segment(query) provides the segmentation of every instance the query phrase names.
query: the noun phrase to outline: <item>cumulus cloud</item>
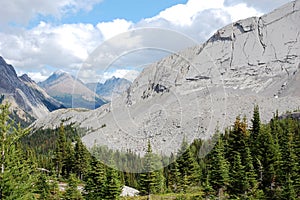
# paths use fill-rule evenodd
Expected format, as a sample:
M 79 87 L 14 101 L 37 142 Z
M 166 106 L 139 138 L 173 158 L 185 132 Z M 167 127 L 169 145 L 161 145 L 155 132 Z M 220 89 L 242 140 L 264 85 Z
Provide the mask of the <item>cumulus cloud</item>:
M 133 23 L 129 21 L 127 21 L 123 19 L 116 19 L 111 22 L 102 22 L 97 24 L 97 27 L 101 32 L 105 40 L 109 39 L 119 34 L 127 31 L 132 27 Z
M 14 65 L 21 69 L 40 68 L 47 66 L 51 66 L 57 68 L 65 67 L 68 68 L 72 68 L 81 65 L 82 63 L 94 49 L 102 40 L 100 31 L 91 24 L 67 24 L 59 26 L 53 26 L 42 21 L 38 26 L 30 30 L 24 30 L 14 34 L 0 33 L 1 40 L 0 43 L 0 54 Z
M 61 16 L 70 12 L 77 12 L 80 10 L 84 10 L 88 11 L 92 9 L 93 5 L 95 5 L 103 0 L 88 0 L 84 1 L 78 0 L 52 0 L 48 1 L 34 0 L 11 0 L 7 1 L 2 1 L 0 9 L 0 24 L 4 25 L 9 23 L 26 24 L 33 18 L 38 15 L 49 16 L 53 16 L 59 19 Z
M 241 3 L 245 3 L 246 5 L 254 8 L 258 10 L 259 11 L 264 13 L 269 12 L 274 9 L 288 2 L 293 1 L 291 0 L 225 0 L 224 5 L 227 6 L 232 6 L 237 5 Z

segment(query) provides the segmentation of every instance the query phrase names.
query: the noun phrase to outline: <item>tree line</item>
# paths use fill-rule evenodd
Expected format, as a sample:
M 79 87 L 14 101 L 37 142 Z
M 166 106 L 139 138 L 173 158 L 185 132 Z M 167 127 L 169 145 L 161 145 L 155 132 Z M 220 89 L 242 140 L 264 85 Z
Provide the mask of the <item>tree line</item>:
M 252 119 L 249 126 L 246 118 L 237 117 L 233 125 L 222 132 L 218 129 L 211 139 L 207 140 L 195 139 L 190 146 L 184 138 L 178 151 L 167 157 L 153 153 L 150 141 L 146 144 L 147 150 L 142 158 L 129 150 L 127 152 L 113 151 L 105 147 L 94 147 L 88 150 L 81 141 L 76 129 L 71 126 L 61 126 L 54 130 L 42 130 L 29 134 L 29 130 L 12 126 L 8 116 L 8 105 L 1 105 L 0 110 L 1 156 L 0 199 L 119 199 L 121 191 L 123 185 L 131 186 L 140 190 L 140 195 L 148 196 L 154 194 L 174 194 L 174 199 L 298 199 L 300 195 L 300 169 L 299 165 L 300 155 L 300 121 L 289 117 L 280 118 L 276 112 L 268 124 L 261 124 L 259 107 L 255 106 Z M 203 148 L 211 150 L 205 157 L 201 156 Z M 60 183 L 68 183 L 64 192 L 59 187 Z M 127 169 L 141 170 L 134 173 Z M 107 158 L 102 162 L 99 158 Z

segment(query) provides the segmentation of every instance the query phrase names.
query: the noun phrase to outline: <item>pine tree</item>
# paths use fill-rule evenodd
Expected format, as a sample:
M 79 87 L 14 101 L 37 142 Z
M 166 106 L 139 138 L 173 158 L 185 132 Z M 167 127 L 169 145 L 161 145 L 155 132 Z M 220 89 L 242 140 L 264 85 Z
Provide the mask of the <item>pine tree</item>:
M 254 154 L 256 157 L 258 165 L 258 171 L 260 183 L 260 188 L 264 190 L 267 196 L 272 197 L 273 195 L 273 191 L 272 191 L 275 185 L 276 181 L 276 177 L 278 176 L 276 168 L 276 166 L 278 162 L 278 155 L 276 155 L 276 152 L 278 152 L 277 147 L 274 142 L 273 137 L 272 137 L 270 128 L 267 126 L 262 126 L 259 134 L 257 140 L 257 147 L 256 154 Z
M 118 199 L 120 198 L 121 190 L 122 192 L 122 187 L 119 175 L 117 170 L 112 167 L 114 166 L 112 166 L 107 169 L 107 175 L 106 190 L 106 194 L 105 196 L 107 200 L 113 200 Z
M 179 183 L 180 177 L 179 169 L 178 164 L 175 157 L 174 158 L 174 154 L 171 154 L 170 161 L 170 165 L 168 167 L 168 188 L 173 192 L 177 192 L 178 190 Z
M 281 170 L 282 170 L 281 177 L 282 175 L 281 180 L 283 181 L 282 185 L 285 186 L 288 182 L 290 185 L 289 188 L 295 187 L 291 185 L 293 183 L 297 183 L 297 182 L 299 178 L 298 169 L 299 169 L 298 165 L 298 161 L 297 157 L 295 153 L 294 138 L 293 130 L 289 127 L 287 129 L 286 137 L 285 135 L 282 148 L 282 161 Z M 289 122 L 288 126 L 291 126 Z
M 294 184 L 292 180 L 291 179 L 290 175 L 287 175 L 286 180 L 287 178 L 287 180 L 284 186 L 283 185 L 283 190 L 282 194 L 281 199 L 286 200 L 294 200 L 298 199 L 296 193 L 294 189 Z
M 151 145 L 149 140 L 148 142 L 148 146 L 147 151 L 144 158 L 144 162 L 143 173 L 140 174 L 140 191 L 141 195 L 149 195 L 155 192 L 154 190 L 155 182 L 155 169 L 153 163 L 153 155 Z
M 252 141 L 256 141 L 257 138 L 259 134 L 260 130 L 261 123 L 260 118 L 259 106 L 255 104 L 253 114 L 253 119 L 251 120 L 252 124 L 251 135 L 251 139 Z
M 198 164 L 194 158 L 192 154 L 191 150 L 187 142 L 185 136 L 178 152 L 178 156 L 177 160 L 179 172 L 182 175 L 186 175 L 190 181 L 190 183 L 198 184 L 200 180 L 201 175 L 200 172 L 200 168 Z
M 65 193 L 63 197 L 64 200 L 83 200 L 83 198 L 80 192 L 77 187 L 79 182 L 78 179 L 77 179 L 75 174 L 70 174 L 68 181 L 68 185 L 66 189 Z
M 79 176 L 79 179 L 83 180 L 83 175 L 87 172 L 90 160 L 90 154 L 82 142 L 80 138 L 77 138 L 76 140 L 75 149 L 74 147 L 75 155 L 74 154 L 75 161 L 74 166 L 74 170 L 77 175 L 78 178 Z
M 65 169 L 66 165 L 65 161 L 68 156 L 67 151 L 67 146 L 68 146 L 64 128 L 63 123 L 61 123 L 59 129 L 58 136 L 58 140 L 56 146 L 55 156 L 56 172 L 58 177 L 66 175 L 66 171 Z
M 91 167 L 85 179 L 86 179 L 86 183 L 84 188 L 85 194 L 86 192 L 85 198 L 88 200 L 100 200 L 105 199 L 105 193 L 107 186 L 106 170 L 104 165 L 97 160 L 96 158 L 92 157 L 91 162 Z
M 210 172 L 211 177 L 210 178 L 212 187 L 217 191 L 218 191 L 218 194 L 222 194 L 227 188 L 229 184 L 229 164 L 225 157 L 224 152 L 224 147 L 222 139 L 218 134 L 218 140 L 214 148 L 211 153 Z
M 247 185 L 244 167 L 242 164 L 241 157 L 239 153 L 240 152 L 236 152 L 236 156 L 235 154 L 234 159 L 230 172 L 230 177 L 231 181 L 230 182 L 230 192 L 235 195 L 238 195 L 245 194 L 247 187 Z
M 29 133 L 29 130 L 23 130 L 19 124 L 15 129 L 13 122 L 9 120 L 9 104 L 0 105 L 0 137 L 1 157 L 0 164 L 1 162 L 0 185 L 0 199 L 12 199 L 16 200 L 27 199 L 34 199 L 35 195 L 34 193 L 36 189 L 33 186 L 36 181 L 36 177 L 35 172 L 36 166 L 31 161 L 26 158 L 22 149 L 18 143 L 20 139 Z
M 38 180 L 36 184 L 37 188 L 36 194 L 37 192 L 40 195 L 38 199 L 40 200 L 44 200 L 52 198 L 50 196 L 51 189 L 50 186 L 48 182 L 47 176 L 43 173 L 41 173 L 38 178 Z
M 245 184 L 246 193 L 251 196 L 251 195 L 253 196 L 258 188 L 257 175 L 255 172 L 255 170 L 253 164 L 253 160 L 251 154 L 250 148 L 248 146 L 246 149 L 245 166 L 245 170 L 246 186 Z

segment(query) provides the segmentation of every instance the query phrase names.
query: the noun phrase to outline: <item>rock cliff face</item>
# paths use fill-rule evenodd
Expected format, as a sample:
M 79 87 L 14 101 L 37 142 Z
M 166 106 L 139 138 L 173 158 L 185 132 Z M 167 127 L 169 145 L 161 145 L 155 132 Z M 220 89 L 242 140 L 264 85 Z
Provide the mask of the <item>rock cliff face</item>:
M 29 115 L 30 115 L 34 118 L 38 118 L 43 117 L 49 113 L 49 112 L 63 107 L 60 103 L 53 99 L 32 80 L 26 75 L 18 77 L 13 67 L 5 62 L 5 60 L 0 56 L 0 94 L 5 96 L 3 100 L 7 101 L 12 104 L 12 108 L 20 118 L 26 121 L 33 120 Z
M 195 138 L 206 138 L 211 136 L 217 126 L 221 129 L 232 124 L 237 115 L 244 115 L 249 119 L 252 115 L 254 104 L 258 104 L 263 112 L 262 120 L 269 120 L 277 109 L 281 112 L 297 109 L 300 104 L 299 80 L 300 74 L 300 0 L 287 4 L 262 17 L 255 17 L 235 22 L 219 30 L 204 44 L 190 48 L 176 54 L 171 55 L 164 59 L 145 68 L 125 94 L 97 110 L 88 112 L 81 112 L 69 110 L 54 112 L 46 118 L 36 122 L 35 127 L 48 126 L 57 126 L 60 119 L 70 119 L 65 123 L 76 122 L 81 126 L 88 128 L 89 133 L 82 139 L 89 147 L 96 143 L 108 146 L 117 149 L 132 149 L 139 153 L 145 151 L 146 143 L 149 138 L 156 152 L 170 153 L 177 150 L 184 136 L 190 141 Z

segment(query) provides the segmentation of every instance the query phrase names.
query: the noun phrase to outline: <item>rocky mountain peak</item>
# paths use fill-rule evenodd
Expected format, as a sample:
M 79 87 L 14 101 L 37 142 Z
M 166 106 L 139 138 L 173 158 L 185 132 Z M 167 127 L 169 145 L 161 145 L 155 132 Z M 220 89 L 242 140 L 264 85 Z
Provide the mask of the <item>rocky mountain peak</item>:
M 56 101 L 49 96 L 39 87 L 37 85 L 33 80 L 26 75 L 22 75 L 21 77 L 18 77 L 14 68 L 12 65 L 7 64 L 5 60 L 0 56 L 0 94 L 4 96 L 6 101 L 10 102 L 13 110 L 17 110 L 20 118 L 25 121 L 30 120 L 33 118 L 37 118 L 41 117 L 45 115 L 51 111 L 63 107 L 60 103 Z M 32 116 L 28 118 L 28 115 Z
M 23 75 L 19 77 L 22 81 L 31 83 L 35 83 L 36 82 L 32 80 L 27 74 L 23 74 Z

